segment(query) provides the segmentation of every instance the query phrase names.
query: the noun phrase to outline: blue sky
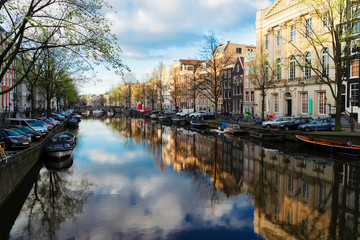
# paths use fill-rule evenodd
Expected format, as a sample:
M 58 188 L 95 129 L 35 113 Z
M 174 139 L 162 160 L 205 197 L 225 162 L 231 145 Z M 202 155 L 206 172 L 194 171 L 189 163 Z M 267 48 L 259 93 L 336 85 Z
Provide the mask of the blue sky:
M 214 31 L 220 42 L 230 41 L 235 43 L 256 44 L 255 22 L 257 10 L 262 9 L 270 5 L 272 1 L 268 0 L 255 0 L 251 1 L 245 0 L 108 0 L 114 8 L 106 10 L 105 15 L 111 24 L 112 31 L 118 36 L 119 44 L 122 49 L 123 62 L 127 65 L 136 76 L 139 81 L 144 81 L 161 60 L 166 65 L 170 65 L 174 60 L 191 58 L 198 59 L 200 45 L 204 38 L 204 34 Z M 81 94 L 99 94 L 110 90 L 112 86 L 121 83 L 121 78 L 101 67 L 97 67 L 98 77 L 101 81 L 94 84 L 94 82 L 89 83 L 80 90 Z

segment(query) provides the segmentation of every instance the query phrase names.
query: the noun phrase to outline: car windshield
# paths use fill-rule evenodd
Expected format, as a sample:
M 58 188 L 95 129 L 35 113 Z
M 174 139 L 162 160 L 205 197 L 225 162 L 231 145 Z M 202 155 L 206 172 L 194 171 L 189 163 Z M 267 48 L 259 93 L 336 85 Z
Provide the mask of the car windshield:
M 12 130 L 4 129 L 4 133 L 5 132 L 7 136 L 19 136 L 20 134 Z
M 288 122 L 290 123 L 294 123 L 295 121 L 295 119 L 294 119 L 290 121 Z
M 11 129 L 11 130 L 16 132 L 22 135 L 25 135 L 26 133 L 20 129 L 16 128 L 15 128 Z
M 314 124 L 316 123 L 316 120 L 313 121 L 309 123 Z
M 43 127 L 43 126 L 42 122 L 41 122 L 37 120 L 27 120 L 28 124 L 33 127 Z
M 32 129 L 26 126 L 19 126 L 18 128 L 22 130 L 23 131 L 28 131 L 26 132 L 33 131 Z

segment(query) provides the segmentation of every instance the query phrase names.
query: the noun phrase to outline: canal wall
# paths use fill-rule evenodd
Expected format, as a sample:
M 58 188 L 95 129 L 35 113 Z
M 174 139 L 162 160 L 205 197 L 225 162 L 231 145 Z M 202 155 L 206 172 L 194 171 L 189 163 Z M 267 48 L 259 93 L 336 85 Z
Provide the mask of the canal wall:
M 8 157 L 7 163 L 1 162 L 0 169 L 0 208 L 2 207 L 14 192 L 19 184 L 20 184 L 40 158 L 43 152 L 46 142 L 55 134 L 63 130 L 66 123 L 65 120 L 62 124 L 57 127 L 45 138 L 41 142 L 22 151 L 14 155 Z

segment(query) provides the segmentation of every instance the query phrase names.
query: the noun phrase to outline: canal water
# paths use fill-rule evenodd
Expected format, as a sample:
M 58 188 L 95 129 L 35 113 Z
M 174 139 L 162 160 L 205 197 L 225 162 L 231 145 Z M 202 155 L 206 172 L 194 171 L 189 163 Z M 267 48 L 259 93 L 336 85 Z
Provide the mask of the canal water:
M 233 137 L 169 126 L 164 126 L 139 119 L 111 118 L 107 119 L 83 119 L 77 132 L 78 142 L 72 158 L 65 159 L 61 162 L 52 162 L 47 159 L 32 174 L 0 213 L 0 223 L 4 225 L 0 238 L 19 239 L 359 239 L 360 166 L 358 160 L 315 151 L 299 144 L 266 144 L 243 137 Z

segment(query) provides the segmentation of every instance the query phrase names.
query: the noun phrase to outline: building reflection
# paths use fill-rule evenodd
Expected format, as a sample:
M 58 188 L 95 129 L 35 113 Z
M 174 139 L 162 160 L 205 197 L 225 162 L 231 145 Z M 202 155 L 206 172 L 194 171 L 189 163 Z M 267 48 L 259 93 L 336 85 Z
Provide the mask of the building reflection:
M 321 158 L 300 157 L 295 154 L 284 154 L 279 150 L 266 148 L 247 140 L 220 135 L 203 135 L 191 130 L 153 124 L 146 124 L 145 120 L 127 119 L 122 118 L 108 120 L 108 123 L 124 136 L 133 139 L 138 144 L 145 141 L 156 166 L 163 171 L 167 168 L 171 168 L 175 171 L 181 171 L 188 172 L 195 177 L 200 173 L 209 180 L 215 189 L 228 197 L 244 193 L 251 195 L 254 199 L 254 231 L 267 239 L 359 239 L 359 225 L 360 215 L 359 211 L 360 195 L 359 191 L 360 168 L 358 164 L 336 161 L 327 161 Z

